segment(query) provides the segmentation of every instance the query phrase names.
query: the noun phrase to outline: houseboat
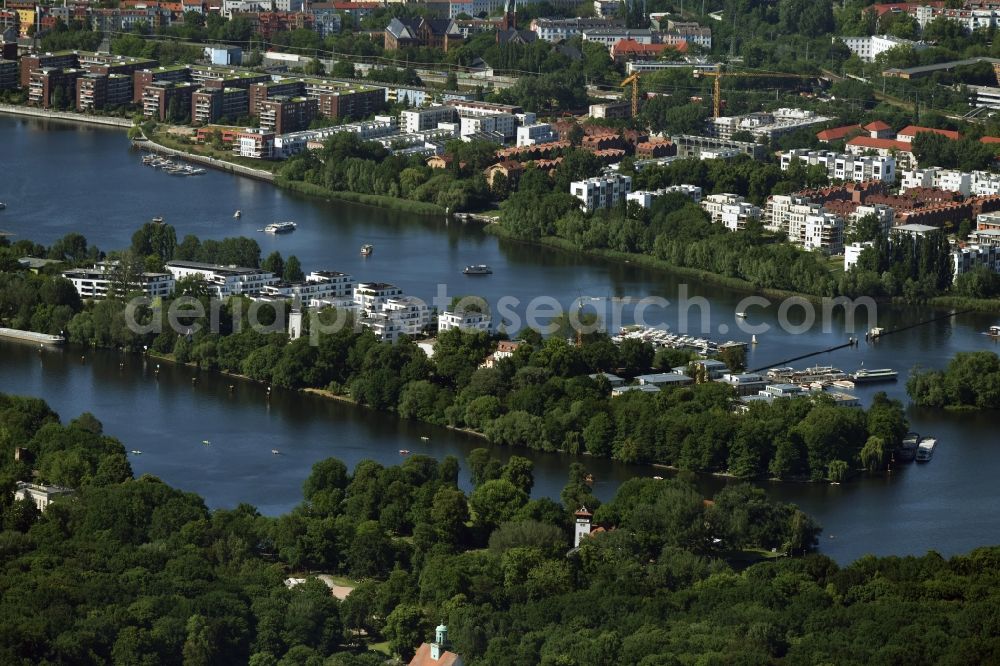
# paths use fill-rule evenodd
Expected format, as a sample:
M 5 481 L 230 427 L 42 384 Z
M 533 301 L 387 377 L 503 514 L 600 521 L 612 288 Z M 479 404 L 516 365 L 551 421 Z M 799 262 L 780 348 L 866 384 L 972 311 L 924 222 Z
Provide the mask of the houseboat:
M 922 438 L 917 448 L 915 458 L 916 462 L 926 462 L 930 460 L 933 455 L 934 448 L 936 447 L 937 441 L 935 438 L 929 437 Z
M 850 376 L 852 380 L 855 384 L 896 381 L 898 376 L 897 372 L 891 369 L 868 369 L 862 368 Z
M 272 234 L 279 234 L 290 233 L 298 227 L 294 222 L 287 221 L 285 222 L 278 222 L 267 225 L 264 229 L 264 232 Z
M 900 447 L 895 451 L 895 460 L 902 462 L 909 462 L 914 460 L 917 452 L 918 445 L 920 441 L 920 437 L 918 433 L 910 432 L 903 439 Z
M 491 269 L 488 265 L 480 264 L 478 265 L 474 265 L 466 266 L 462 273 L 468 275 L 484 275 L 493 274 Z
M 370 256 L 373 252 L 373 245 L 369 244 L 363 244 L 360 252 L 362 256 Z

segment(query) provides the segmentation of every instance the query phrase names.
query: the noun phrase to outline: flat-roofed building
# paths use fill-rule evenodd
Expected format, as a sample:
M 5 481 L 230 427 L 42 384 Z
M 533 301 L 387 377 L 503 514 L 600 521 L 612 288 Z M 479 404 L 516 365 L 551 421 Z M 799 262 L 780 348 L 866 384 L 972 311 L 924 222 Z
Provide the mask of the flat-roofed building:
M 142 105 L 144 117 L 154 119 L 160 122 L 164 122 L 168 120 L 178 120 L 178 118 L 170 118 L 171 114 L 182 114 L 186 116 L 190 113 L 193 95 L 199 88 L 199 84 L 187 82 L 165 82 L 146 85 L 142 92 Z
M 318 104 L 317 100 L 304 97 L 278 97 L 261 102 L 259 116 L 260 128 L 278 134 L 291 133 L 307 129 L 312 121 L 318 114 Z
M 255 159 L 271 159 L 274 153 L 275 133 L 255 128 L 250 128 L 235 132 L 232 143 L 233 155 Z
M 474 310 L 466 309 L 458 312 L 452 311 L 444 311 L 438 317 L 438 331 L 442 332 L 454 329 L 457 329 L 468 332 L 482 331 L 489 332 L 491 324 L 491 316 L 487 313 L 480 312 Z
M 28 95 L 28 104 L 48 109 L 53 106 L 62 107 L 74 107 L 76 99 L 76 81 L 83 74 L 83 70 L 75 69 L 44 68 L 40 70 L 34 70 L 29 74 Z
M 142 94 L 145 87 L 153 83 L 182 82 L 190 81 L 190 69 L 184 65 L 172 65 L 138 70 L 133 73 L 133 102 L 138 104 L 142 102 Z
M 302 80 L 297 79 L 293 80 L 271 81 L 250 84 L 249 91 L 250 115 L 260 115 L 263 102 L 276 97 L 287 97 L 302 96 L 305 91 L 305 85 Z
M 15 60 L 0 59 L 0 90 L 13 89 L 18 87 L 19 81 L 19 73 L 18 62 Z
M 262 269 L 221 265 L 187 261 L 175 260 L 166 263 L 165 268 L 171 273 L 175 280 L 191 277 L 196 277 L 206 282 L 212 296 L 219 298 L 225 298 L 232 295 L 259 296 L 263 291 L 265 286 L 277 283 L 279 279 L 272 273 Z
M 100 300 L 111 296 L 124 297 L 128 292 L 138 291 L 151 298 L 162 298 L 170 296 L 174 289 L 175 281 L 171 273 L 144 272 L 132 275 L 126 275 L 120 272 L 118 262 L 101 262 L 90 268 L 81 268 L 63 272 L 62 276 L 71 282 L 82 299 Z
M 58 486 L 31 483 L 22 481 L 18 481 L 15 488 L 14 497 L 15 500 L 31 500 L 39 511 L 43 511 L 54 501 L 60 498 L 72 497 L 77 492 L 72 489 Z
M 192 101 L 191 116 L 192 122 L 203 124 L 213 123 L 223 118 L 228 118 L 234 120 L 249 115 L 248 91 L 244 88 L 203 88 L 192 94 Z
M 49 52 L 42 54 L 31 54 L 22 56 L 20 62 L 20 87 L 29 87 L 31 72 L 46 68 L 52 68 L 63 69 L 76 68 L 79 64 L 78 54 L 73 51 L 62 51 L 60 52 Z
M 88 73 L 77 79 L 77 86 L 76 109 L 82 112 L 118 107 L 130 104 L 132 100 L 132 89 L 133 81 L 132 77 L 124 74 L 104 74 Z

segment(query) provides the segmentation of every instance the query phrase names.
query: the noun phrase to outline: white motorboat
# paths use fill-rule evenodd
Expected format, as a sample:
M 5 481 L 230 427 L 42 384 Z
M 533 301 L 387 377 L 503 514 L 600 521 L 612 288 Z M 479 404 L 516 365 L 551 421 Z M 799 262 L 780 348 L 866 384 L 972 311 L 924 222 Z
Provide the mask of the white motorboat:
M 283 222 L 278 222 L 272 223 L 266 226 L 263 231 L 270 234 L 281 234 L 293 232 L 297 227 L 296 222 L 287 221 Z

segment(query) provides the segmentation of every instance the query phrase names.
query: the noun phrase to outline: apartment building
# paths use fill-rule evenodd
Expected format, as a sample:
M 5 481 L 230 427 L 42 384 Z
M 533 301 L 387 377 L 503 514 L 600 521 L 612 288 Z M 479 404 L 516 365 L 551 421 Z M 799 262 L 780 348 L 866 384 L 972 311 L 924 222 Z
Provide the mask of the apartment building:
M 232 141 L 234 155 L 254 159 L 271 159 L 274 155 L 275 134 L 261 129 L 248 128 L 244 130 L 236 132 Z
M 297 299 L 301 302 L 308 304 L 338 300 L 350 299 L 353 293 L 354 283 L 353 277 L 345 273 L 328 271 L 314 271 L 308 275 L 303 282 L 278 282 L 264 285 L 259 299 L 266 300 L 286 300 Z
M 523 114 L 524 112 L 521 106 L 471 100 L 454 99 L 445 101 L 443 105 L 452 108 L 459 114 L 463 116 L 485 116 L 503 113 L 513 115 Z M 530 114 L 529 122 L 535 122 L 534 114 Z
M 918 51 L 926 49 L 929 44 L 886 35 L 873 35 L 871 36 L 848 36 L 835 38 L 843 42 L 850 51 L 866 62 L 873 62 L 877 56 L 884 52 L 897 47 L 906 47 Z
M 749 223 L 761 221 L 761 208 L 748 202 L 742 197 L 736 194 L 724 193 L 705 196 L 700 203 L 702 208 L 710 217 L 710 221 L 715 224 L 720 224 L 732 231 L 744 230 Z
M 77 79 L 76 109 L 82 112 L 118 107 L 130 104 L 132 100 L 132 77 L 124 74 L 105 74 L 87 73 Z
M 867 181 L 880 181 L 891 185 L 896 179 L 896 160 L 890 156 L 874 156 L 837 153 L 830 151 L 813 151 L 806 149 L 795 149 L 781 154 L 781 169 L 785 172 L 796 159 L 805 166 L 822 165 L 827 171 L 829 177 L 836 180 L 860 182 Z
M 729 141 L 734 133 L 741 131 L 748 131 L 757 139 L 763 138 L 772 139 L 794 131 L 830 121 L 830 117 L 821 116 L 810 110 L 783 108 L 768 112 L 757 112 L 741 116 L 721 117 L 709 120 L 708 127 L 710 135 Z
M 529 146 L 544 143 L 553 142 L 559 140 L 559 135 L 553 129 L 550 123 L 534 123 L 532 124 L 522 125 L 516 128 L 516 146 Z
M 438 329 L 439 333 L 454 329 L 470 332 L 482 331 L 489 332 L 491 325 L 491 316 L 488 314 L 471 310 L 466 310 L 457 312 L 445 310 L 438 317 Z
M 164 122 L 170 119 L 171 114 L 188 115 L 192 107 L 192 96 L 199 88 L 199 84 L 187 82 L 166 82 L 146 85 L 143 89 L 141 98 L 144 117 Z
M 71 106 L 75 106 L 76 94 L 76 83 L 78 78 L 83 75 L 83 71 L 78 69 L 64 69 L 47 67 L 39 70 L 34 70 L 29 73 L 28 94 L 28 104 L 49 109 L 54 103 Z
M 453 122 L 458 117 L 458 113 L 453 106 L 433 106 L 422 109 L 411 109 L 403 111 L 400 115 L 400 130 L 404 133 L 412 133 L 437 128 L 438 124 Z
M 136 71 L 154 68 L 158 66 L 158 61 L 152 59 L 99 53 L 78 52 L 79 67 L 91 73 L 103 75 L 117 74 L 132 77 Z
M 305 84 L 301 79 L 291 80 L 273 81 L 254 83 L 249 86 L 249 94 L 250 114 L 260 116 L 263 102 L 276 97 L 297 97 L 305 94 Z
M 901 187 L 905 190 L 912 188 L 935 188 L 959 193 L 965 196 L 988 196 L 1000 194 L 1000 174 L 984 171 L 964 172 L 936 167 L 932 167 L 925 169 L 918 169 L 902 172 Z
M 587 30 L 623 26 L 622 21 L 617 19 L 591 19 L 587 18 L 555 19 L 538 18 L 533 20 L 530 25 L 530 30 L 536 33 L 538 39 L 550 42 L 560 42 L 580 34 Z
M 264 101 L 260 103 L 259 121 L 261 129 L 279 134 L 295 132 L 307 129 L 312 121 L 318 114 L 318 100 L 304 97 L 276 97 Z
M 137 104 L 141 103 L 143 99 L 143 92 L 146 86 L 157 83 L 162 84 L 171 82 L 178 83 L 190 81 L 190 71 L 186 65 L 174 65 L 138 70 L 133 73 L 133 102 Z
M 30 74 L 34 71 L 45 69 L 72 69 L 78 67 L 79 63 L 78 54 L 73 51 L 63 51 L 54 53 L 50 52 L 42 54 L 31 54 L 22 56 L 20 62 L 20 87 L 29 87 L 30 81 Z
M 63 272 L 62 276 L 71 282 L 82 299 L 100 300 L 112 295 L 120 297 L 132 292 L 140 292 L 151 298 L 169 297 L 174 289 L 176 279 L 169 273 L 160 273 L 146 272 L 130 276 L 120 275 L 118 262 L 100 262 L 89 268 L 76 269 Z
M 968 245 L 957 248 L 951 251 L 955 277 L 974 270 L 980 267 L 984 267 L 993 272 L 1000 273 L 1000 246 L 994 245 Z
M 471 138 L 480 135 L 492 135 L 496 137 L 498 142 L 502 143 L 515 137 L 517 126 L 517 120 L 513 115 L 505 113 L 494 113 L 496 114 L 473 116 L 460 116 L 460 136 Z
M 19 73 L 18 62 L 15 60 L 9 60 L 0 58 L 0 90 L 14 89 L 18 87 L 19 79 Z
M 193 123 L 206 124 L 214 123 L 225 117 L 233 120 L 249 115 L 249 98 L 248 91 L 244 88 L 202 88 L 192 94 L 191 111 L 191 118 Z
M 657 198 L 673 193 L 679 193 L 689 197 L 694 203 L 700 203 L 702 199 L 702 189 L 697 186 L 684 184 L 653 190 L 642 190 L 630 192 L 626 197 L 626 202 L 633 202 L 645 209 L 650 209 Z
M 736 154 L 745 154 L 755 159 L 763 159 L 769 151 L 766 146 L 752 142 L 743 142 L 696 135 L 676 135 L 671 137 L 671 141 L 677 148 L 677 156 L 681 158 L 703 158 L 704 153 L 732 152 Z
M 774 195 L 766 202 L 763 220 L 766 228 L 771 231 L 785 234 L 790 242 L 808 250 L 822 250 L 831 254 L 841 254 L 843 250 L 843 237 L 846 224 L 843 217 L 827 210 L 820 204 L 810 202 L 807 197 L 796 195 Z
M 222 299 L 236 295 L 253 297 L 262 295 L 265 286 L 278 283 L 279 279 L 272 273 L 262 269 L 202 263 L 189 261 L 174 260 L 166 263 L 165 267 L 175 280 L 191 277 L 196 277 L 204 281 L 213 297 Z
M 348 118 L 362 118 L 368 116 L 385 108 L 385 93 L 384 89 L 365 86 L 339 84 L 335 84 L 328 90 L 311 93 L 307 84 L 307 96 L 316 98 L 318 102 L 318 113 L 322 116 L 333 119 Z
M 400 297 L 404 294 L 400 288 L 388 283 L 359 283 L 354 291 L 354 303 L 363 315 L 381 312 L 390 298 Z
M 627 196 L 631 191 L 632 181 L 631 177 L 614 174 L 608 174 L 581 181 L 572 182 L 570 186 L 570 193 L 581 201 L 581 208 L 586 212 L 593 212 L 594 210 L 612 208 L 625 200 Z

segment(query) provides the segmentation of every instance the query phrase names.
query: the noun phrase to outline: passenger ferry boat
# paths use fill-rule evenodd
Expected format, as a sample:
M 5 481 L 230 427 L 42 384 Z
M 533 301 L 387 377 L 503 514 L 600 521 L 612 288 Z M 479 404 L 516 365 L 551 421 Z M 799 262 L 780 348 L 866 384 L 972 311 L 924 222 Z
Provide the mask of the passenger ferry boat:
M 917 448 L 915 458 L 916 462 L 926 462 L 930 460 L 933 455 L 934 448 L 936 447 L 937 441 L 935 438 L 929 437 L 922 438 Z
M 373 246 L 370 244 L 363 244 L 360 252 L 362 256 L 370 256 L 373 252 Z
M 870 383 L 896 381 L 898 376 L 897 372 L 891 369 L 868 369 L 862 368 L 850 376 L 852 380 L 855 384 L 864 383 Z
M 480 264 L 478 265 L 471 265 L 464 268 L 463 273 L 467 275 L 484 275 L 493 274 L 491 269 L 488 265 Z
M 284 222 L 278 222 L 267 225 L 263 231 L 272 234 L 280 234 L 289 233 L 295 230 L 297 226 L 295 222 L 288 221 Z

